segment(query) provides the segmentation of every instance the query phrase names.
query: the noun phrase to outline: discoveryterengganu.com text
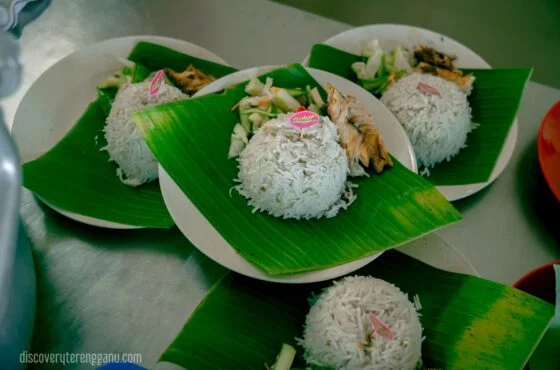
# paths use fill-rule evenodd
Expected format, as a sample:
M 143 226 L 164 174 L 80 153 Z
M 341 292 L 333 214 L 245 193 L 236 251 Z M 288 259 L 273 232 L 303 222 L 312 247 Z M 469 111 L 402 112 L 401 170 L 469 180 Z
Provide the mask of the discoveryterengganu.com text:
M 54 353 L 32 353 L 24 350 L 19 356 L 20 363 L 29 364 L 53 364 L 65 366 L 69 364 L 88 364 L 94 366 L 99 366 L 111 362 L 125 362 L 137 364 L 142 364 L 142 355 L 138 353 Z

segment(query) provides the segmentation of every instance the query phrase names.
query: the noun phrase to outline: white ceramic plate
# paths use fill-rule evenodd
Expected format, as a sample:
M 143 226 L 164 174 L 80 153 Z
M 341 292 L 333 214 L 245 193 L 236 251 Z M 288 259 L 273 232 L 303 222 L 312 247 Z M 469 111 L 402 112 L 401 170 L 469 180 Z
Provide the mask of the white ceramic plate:
M 404 25 L 380 24 L 360 27 L 349 30 L 334 36 L 321 43 L 326 44 L 354 54 L 361 54 L 364 44 L 372 39 L 377 38 L 382 46 L 387 50 L 400 45 L 411 48 L 422 43 L 443 52 L 456 55 L 457 59 L 455 64 L 459 68 L 490 68 L 490 66 L 484 59 L 464 45 L 446 36 L 425 29 Z M 492 173 L 488 182 L 449 186 L 439 186 L 438 190 L 444 194 L 448 200 L 453 201 L 469 196 L 481 190 L 493 182 L 503 171 L 511 158 L 516 144 L 518 129 L 517 117 L 510 130 Z M 302 63 L 308 65 L 309 54 Z
M 46 152 L 61 140 L 72 127 L 88 106 L 96 97 L 95 86 L 122 67 L 116 57 L 126 57 L 138 41 L 144 41 L 156 43 L 188 54 L 222 64 L 227 64 L 221 58 L 203 48 L 185 41 L 162 37 L 150 36 L 134 36 L 107 40 L 77 51 L 60 60 L 37 79 L 26 93 L 19 106 L 15 115 L 12 133 L 17 145 L 22 162 L 24 163 L 34 159 Z M 58 209 L 44 202 L 52 208 L 67 217 L 86 224 L 101 227 L 119 229 L 133 229 L 138 227 L 110 222 Z
M 281 277 L 273 277 L 266 274 L 239 255 L 234 250 L 205 218 L 160 165 L 159 169 L 160 185 L 166 205 L 177 226 L 190 241 L 203 253 L 211 259 L 229 269 L 247 276 L 263 280 L 290 283 L 301 283 L 321 281 L 338 277 L 360 268 L 374 259 L 380 254 L 371 256 L 346 264 L 327 269 Z M 351 93 L 363 102 L 367 108 L 374 116 L 375 121 L 389 150 L 402 164 L 413 171 L 417 172 L 416 161 L 412 147 L 404 131 L 387 108 L 374 97 L 365 90 L 349 81 L 340 77 L 320 70 L 308 69 L 312 76 L 324 86 L 328 81 L 344 93 Z M 249 69 L 231 74 L 216 81 L 194 95 L 199 96 L 222 90 L 227 87 L 247 80 L 254 76 L 260 75 L 278 67 L 269 66 Z

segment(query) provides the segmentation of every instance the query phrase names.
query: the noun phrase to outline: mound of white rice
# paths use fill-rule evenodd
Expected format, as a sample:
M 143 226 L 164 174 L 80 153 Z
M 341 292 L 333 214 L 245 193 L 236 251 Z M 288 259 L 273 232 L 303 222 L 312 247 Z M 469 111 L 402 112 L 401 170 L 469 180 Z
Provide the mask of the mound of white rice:
M 400 370 L 415 369 L 421 360 L 422 329 L 416 308 L 397 287 L 385 281 L 370 277 L 357 276 L 345 278 L 324 291 L 312 307 L 306 319 L 303 339 L 298 340 L 305 350 L 304 357 L 309 364 L 347 370 Z M 380 335 L 374 330 L 368 316 L 371 312 L 390 328 L 394 338 L 389 339 Z
M 304 130 L 303 139 L 300 130 L 289 124 L 289 115 L 283 115 L 267 122 L 256 132 L 238 158 L 239 164 L 238 185 L 234 188 L 248 200 L 254 211 L 265 211 L 276 217 L 303 219 L 326 217 L 334 217 L 341 208 L 346 208 L 355 198 L 350 187 L 346 185 L 348 170 L 346 153 L 339 143 L 339 137 L 335 125 L 326 117 L 322 117 L 320 122 Z
M 114 101 L 104 129 L 107 146 L 101 149 L 109 151 L 110 159 L 118 164 L 117 175 L 124 184 L 131 186 L 137 186 L 158 178 L 157 162 L 131 117 L 131 113 L 150 106 L 189 98 L 175 87 L 165 84 L 162 85 L 157 95 L 152 97 L 148 92 L 150 82 L 143 83 L 127 84 L 121 86 Z
M 467 135 L 475 126 L 471 121 L 471 111 L 466 95 L 456 84 L 428 74 L 413 73 L 394 83 L 383 95 L 381 100 L 397 118 L 407 133 L 415 152 L 419 167 L 432 167 L 437 163 L 447 160 L 448 161 L 466 146 Z M 440 95 L 430 95 L 423 92 L 418 86 L 421 82 L 429 85 L 438 90 Z

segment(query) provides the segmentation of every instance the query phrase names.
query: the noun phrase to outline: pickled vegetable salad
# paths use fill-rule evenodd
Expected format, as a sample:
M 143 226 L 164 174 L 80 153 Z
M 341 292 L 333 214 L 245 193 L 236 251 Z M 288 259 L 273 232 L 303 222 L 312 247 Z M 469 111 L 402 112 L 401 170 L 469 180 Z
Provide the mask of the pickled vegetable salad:
M 376 95 L 381 95 L 393 81 L 400 78 L 413 71 L 409 58 L 408 52 L 400 46 L 397 47 L 387 54 L 379 44 L 379 41 L 376 39 L 369 42 L 362 51 L 362 55 L 364 58 L 364 62 L 356 62 L 352 64 L 352 68 L 363 87 Z
M 456 58 L 443 53 L 424 45 L 417 47 L 412 54 L 407 50 L 399 45 L 388 53 L 381 47 L 378 40 L 374 39 L 368 42 L 362 51 L 363 61 L 352 63 L 352 69 L 363 87 L 378 97 L 382 95 L 393 82 L 413 72 L 431 74 L 454 83 L 466 93 L 470 93 L 474 80 L 472 74 L 465 74 L 454 66 L 453 62 Z
M 119 56 L 118 60 L 123 66 L 123 68 L 107 78 L 104 81 L 97 85 L 97 89 L 119 88 L 124 85 L 128 83 L 134 83 L 143 81 L 147 79 L 150 75 L 150 71 L 146 69 L 143 65 L 135 63 L 127 59 L 121 58 Z
M 306 110 L 322 115 L 326 105 L 317 88 L 311 88 L 307 85 L 305 89 L 301 88 L 289 89 L 274 87 L 272 78 L 267 78 L 265 83 L 261 82 L 257 77 L 253 77 L 247 85 L 245 91 L 248 95 L 239 101 L 231 110 L 239 109 L 239 114 L 240 122 L 234 126 L 228 155 L 229 158 L 237 157 L 248 143 L 249 137 L 267 121 L 278 116 L 280 114 Z

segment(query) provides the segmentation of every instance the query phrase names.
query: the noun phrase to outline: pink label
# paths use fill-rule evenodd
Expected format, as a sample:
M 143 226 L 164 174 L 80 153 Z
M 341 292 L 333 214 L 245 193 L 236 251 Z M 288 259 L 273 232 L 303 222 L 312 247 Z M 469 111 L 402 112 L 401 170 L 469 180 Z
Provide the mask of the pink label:
M 378 334 L 388 340 L 392 340 L 394 337 L 394 335 L 387 324 L 386 324 L 382 321 L 374 314 L 370 312 L 369 314 L 368 312 L 368 320 L 369 320 L 373 330 Z
M 320 116 L 313 112 L 309 111 L 303 111 L 292 114 L 289 119 L 289 123 L 295 127 L 300 129 L 307 128 L 319 122 L 320 120 Z
M 418 89 L 427 95 L 434 95 L 441 96 L 440 92 L 434 87 L 433 86 L 423 82 L 419 82 L 417 86 Z
M 154 96 L 158 93 L 165 80 L 165 76 L 163 70 L 159 70 L 156 74 L 152 80 L 150 85 L 149 88 L 149 95 L 153 97 Z

